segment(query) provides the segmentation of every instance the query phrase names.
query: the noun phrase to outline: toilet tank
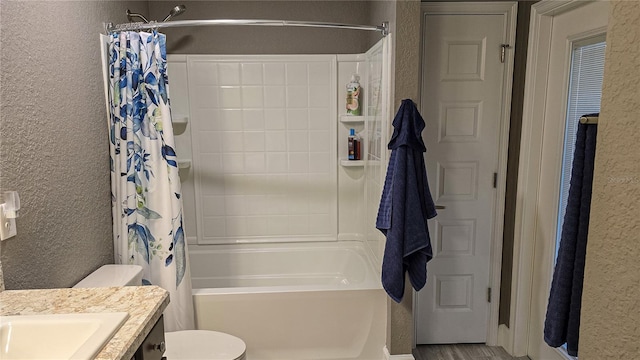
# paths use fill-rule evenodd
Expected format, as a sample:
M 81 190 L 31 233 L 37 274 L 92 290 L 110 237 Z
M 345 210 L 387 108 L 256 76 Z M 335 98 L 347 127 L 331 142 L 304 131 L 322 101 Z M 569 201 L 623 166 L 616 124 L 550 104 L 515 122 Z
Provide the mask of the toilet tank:
M 123 286 L 138 286 L 142 285 L 142 267 L 138 265 L 105 265 L 96 270 L 75 285 L 74 288 L 112 287 Z

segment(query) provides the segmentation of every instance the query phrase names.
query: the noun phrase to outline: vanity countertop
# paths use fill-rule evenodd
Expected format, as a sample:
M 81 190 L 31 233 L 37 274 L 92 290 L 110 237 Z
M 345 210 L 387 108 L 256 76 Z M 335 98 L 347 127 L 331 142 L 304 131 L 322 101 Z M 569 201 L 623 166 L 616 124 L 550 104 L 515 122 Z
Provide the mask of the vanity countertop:
M 135 352 L 162 314 L 169 302 L 169 295 L 167 291 L 157 286 L 128 286 L 126 287 L 94 288 L 79 288 L 24 290 L 6 290 L 0 293 L 0 315 L 8 316 L 15 315 L 50 314 L 73 313 L 128 312 L 130 316 L 123 325 L 97 355 L 95 360 L 113 360 L 117 359 L 130 360 Z

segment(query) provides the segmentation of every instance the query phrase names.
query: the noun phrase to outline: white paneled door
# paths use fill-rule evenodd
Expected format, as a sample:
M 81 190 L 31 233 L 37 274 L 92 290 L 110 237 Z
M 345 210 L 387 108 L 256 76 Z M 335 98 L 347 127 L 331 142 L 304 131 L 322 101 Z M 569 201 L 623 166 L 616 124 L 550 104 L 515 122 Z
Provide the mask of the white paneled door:
M 501 224 L 497 226 L 496 214 L 502 214 L 503 203 L 504 156 L 509 117 L 512 49 L 505 48 L 503 54 L 501 45 L 508 43 L 511 36 L 510 11 L 471 14 L 432 12 L 423 7 L 423 36 L 421 110 L 427 124 L 423 134 L 427 148 L 426 161 L 431 191 L 437 204 L 445 206 L 429 224 L 434 258 L 428 265 L 428 285 L 417 294 L 416 310 L 416 343 L 421 344 L 458 343 L 483 343 L 487 341 L 490 306 L 488 295 L 491 279 L 492 249 L 502 238 Z

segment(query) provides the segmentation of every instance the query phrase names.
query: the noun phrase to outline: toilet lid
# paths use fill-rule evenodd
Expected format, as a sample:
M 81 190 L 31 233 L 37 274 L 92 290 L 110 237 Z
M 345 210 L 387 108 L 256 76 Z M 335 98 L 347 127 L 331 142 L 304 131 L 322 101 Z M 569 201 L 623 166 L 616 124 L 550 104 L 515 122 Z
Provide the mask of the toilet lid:
M 184 331 L 169 332 L 165 333 L 165 338 L 166 350 L 164 354 L 168 360 L 194 360 L 198 359 L 221 360 L 241 360 L 245 359 L 246 345 L 242 340 L 234 336 L 224 333 L 214 331 L 198 330 L 188 330 Z

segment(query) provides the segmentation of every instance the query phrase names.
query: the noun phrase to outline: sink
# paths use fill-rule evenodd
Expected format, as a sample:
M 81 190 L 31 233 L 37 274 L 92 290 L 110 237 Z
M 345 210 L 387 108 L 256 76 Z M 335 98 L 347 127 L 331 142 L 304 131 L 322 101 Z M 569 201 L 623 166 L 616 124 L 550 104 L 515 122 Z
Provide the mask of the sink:
M 25 360 L 60 359 L 93 359 L 102 348 L 122 325 L 128 317 L 128 312 L 116 312 L 114 313 L 88 313 L 33 315 L 0 316 L 0 359 L 5 360 L 21 359 Z

